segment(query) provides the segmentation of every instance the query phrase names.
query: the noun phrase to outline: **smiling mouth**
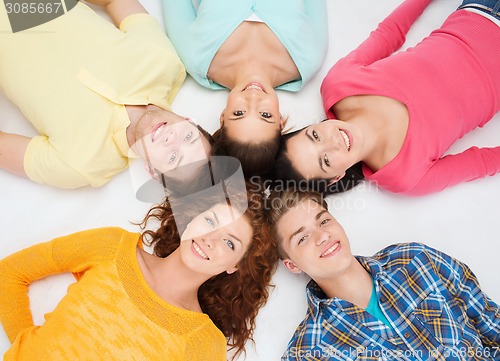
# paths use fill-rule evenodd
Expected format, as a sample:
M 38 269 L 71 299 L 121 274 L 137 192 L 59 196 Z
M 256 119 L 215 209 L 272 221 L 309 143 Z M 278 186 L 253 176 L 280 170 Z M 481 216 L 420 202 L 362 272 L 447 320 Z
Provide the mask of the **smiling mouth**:
M 194 240 L 192 240 L 193 248 L 196 252 L 198 254 L 203 258 L 207 260 L 209 260 L 209 258 L 197 244 Z
M 349 151 L 351 146 L 351 142 L 349 137 L 345 131 L 343 130 L 339 130 L 340 133 L 344 141 L 347 151 Z
M 320 258 L 326 257 L 331 254 L 340 246 L 340 242 L 338 241 L 336 242 L 322 253 L 320 256 Z
M 163 122 L 165 123 L 161 123 L 157 124 L 151 133 L 151 141 L 154 142 L 155 140 L 155 139 L 164 127 L 165 126 L 167 125 L 167 122 Z
M 260 83 L 256 82 L 251 82 L 253 83 L 249 83 L 243 90 L 243 91 L 250 90 L 258 90 L 263 92 L 266 93 L 265 89 L 264 88 Z

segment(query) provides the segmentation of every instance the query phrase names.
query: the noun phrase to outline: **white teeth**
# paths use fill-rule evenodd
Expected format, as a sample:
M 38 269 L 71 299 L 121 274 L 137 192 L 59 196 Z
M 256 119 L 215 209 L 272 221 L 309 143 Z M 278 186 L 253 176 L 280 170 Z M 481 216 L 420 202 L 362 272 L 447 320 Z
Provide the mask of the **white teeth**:
M 209 259 L 209 258 L 201 249 L 195 242 L 193 242 L 193 246 L 195 250 L 201 257 L 205 259 Z
M 254 85 L 250 85 L 246 87 L 245 90 L 251 89 L 255 89 L 258 90 L 263 91 L 263 90 L 260 86 Z
M 338 241 L 337 243 L 336 243 L 323 253 L 320 257 L 323 257 L 328 255 L 332 253 L 339 245 Z
M 350 150 L 350 140 L 348 136 L 344 131 L 340 130 L 340 134 L 341 134 L 344 140 L 344 142 L 346 146 L 347 150 Z
M 157 128 L 153 134 L 152 138 L 153 142 L 161 130 L 167 123 L 162 124 L 160 127 Z

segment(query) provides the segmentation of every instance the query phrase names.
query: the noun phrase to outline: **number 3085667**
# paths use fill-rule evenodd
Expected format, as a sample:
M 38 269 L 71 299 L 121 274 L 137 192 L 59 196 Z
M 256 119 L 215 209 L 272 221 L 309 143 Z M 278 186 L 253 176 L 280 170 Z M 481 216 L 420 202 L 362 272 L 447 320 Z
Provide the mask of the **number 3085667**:
M 12 3 L 6 2 L 5 5 L 8 14 L 14 13 L 15 14 L 49 14 L 63 12 L 62 4 L 60 3 L 28 3 Z

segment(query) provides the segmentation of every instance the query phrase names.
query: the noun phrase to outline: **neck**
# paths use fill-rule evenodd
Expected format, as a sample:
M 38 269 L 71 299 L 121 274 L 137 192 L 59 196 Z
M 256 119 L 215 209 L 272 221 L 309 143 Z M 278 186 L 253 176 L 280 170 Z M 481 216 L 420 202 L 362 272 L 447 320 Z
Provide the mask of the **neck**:
M 239 84 L 246 84 L 252 82 L 259 82 L 265 87 L 270 87 L 274 88 L 282 84 L 280 81 L 280 75 L 277 69 L 275 69 L 265 64 L 253 61 L 241 60 L 242 61 L 237 61 L 231 66 L 224 69 L 224 72 L 218 72 L 215 74 L 209 74 L 210 78 L 220 84 L 230 89 L 232 89 Z
M 368 112 L 363 112 L 359 111 L 351 117 L 346 119 L 345 121 L 358 126 L 364 134 L 368 134 L 371 136 L 363 138 L 363 148 L 360 155 L 361 160 L 371 168 L 374 166 L 375 170 L 381 168 L 374 165 L 380 163 L 379 158 L 383 157 L 385 146 L 387 144 L 386 133 L 384 131 L 383 122 L 380 122 L 380 118 Z
M 360 307 L 365 308 L 368 306 L 372 290 L 372 280 L 371 276 L 361 265 L 355 258 L 354 259 L 350 266 L 341 273 L 330 278 L 322 280 L 315 280 L 316 282 L 321 288 L 328 298 L 332 298 L 336 297 L 350 302 Z
M 198 301 L 198 289 L 204 282 L 210 278 L 209 276 L 195 272 L 185 265 L 180 256 L 179 248 L 165 258 L 161 258 L 151 255 L 146 252 L 141 250 L 138 256 L 143 262 L 140 261 L 142 271 L 147 283 L 162 299 L 175 306 L 194 311 L 201 311 Z

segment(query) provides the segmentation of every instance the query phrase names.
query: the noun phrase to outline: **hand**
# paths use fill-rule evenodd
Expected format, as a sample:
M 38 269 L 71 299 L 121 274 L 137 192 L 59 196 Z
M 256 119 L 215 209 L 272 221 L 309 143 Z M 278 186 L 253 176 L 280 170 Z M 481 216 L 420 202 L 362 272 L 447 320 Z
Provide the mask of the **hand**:
M 28 145 L 31 140 L 31 138 L 16 134 L 5 133 L 0 131 L 0 169 L 4 169 L 19 176 L 27 177 L 24 168 L 24 156 Z
M 85 0 L 89 2 L 89 3 L 103 7 L 104 9 L 112 19 L 115 26 L 119 27 L 121 22 L 127 17 L 134 14 L 139 13 L 148 13 L 147 11 L 138 0 Z

